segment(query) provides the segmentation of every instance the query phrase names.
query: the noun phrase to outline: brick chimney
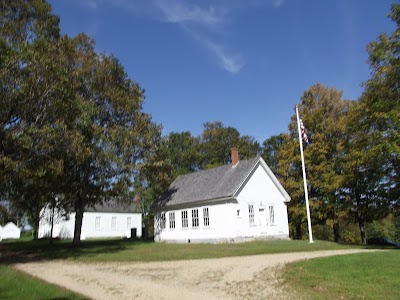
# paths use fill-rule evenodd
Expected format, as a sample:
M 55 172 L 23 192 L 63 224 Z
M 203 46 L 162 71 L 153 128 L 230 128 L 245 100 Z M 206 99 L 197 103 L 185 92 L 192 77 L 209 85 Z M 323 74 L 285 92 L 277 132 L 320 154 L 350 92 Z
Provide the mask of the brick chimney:
M 231 150 L 231 154 L 232 166 L 236 166 L 239 161 L 239 153 L 238 148 L 232 148 Z

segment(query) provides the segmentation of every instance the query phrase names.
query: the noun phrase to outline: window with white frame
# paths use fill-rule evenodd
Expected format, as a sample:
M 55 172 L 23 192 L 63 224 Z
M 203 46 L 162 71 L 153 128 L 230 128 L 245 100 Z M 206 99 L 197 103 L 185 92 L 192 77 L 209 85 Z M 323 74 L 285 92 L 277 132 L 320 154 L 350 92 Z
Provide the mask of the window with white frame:
M 175 212 L 169 212 L 169 228 L 174 229 L 175 227 Z
M 249 208 L 249 224 L 254 224 L 255 215 L 254 214 L 254 205 L 250 205 L 248 206 Z
M 98 215 L 95 219 L 95 228 L 96 230 L 100 230 L 101 226 L 101 222 L 100 224 L 101 219 Z
M 275 224 L 274 211 L 274 206 L 270 205 L 269 208 L 269 215 L 270 223 L 271 225 Z
M 195 228 L 199 227 L 199 220 L 198 209 L 193 209 L 192 212 L 192 227 Z
M 185 211 L 183 211 L 181 212 L 182 222 L 182 228 L 188 228 L 188 213 L 186 209 Z
M 127 229 L 130 229 L 131 227 L 131 217 L 127 217 Z
M 209 208 L 207 207 L 208 208 L 203 208 L 203 213 L 204 227 L 209 227 Z
M 166 227 L 166 216 L 164 212 L 162 212 L 160 218 L 160 225 L 161 229 L 165 229 Z
M 116 229 L 116 224 L 117 218 L 116 217 L 112 217 L 111 222 L 111 229 L 114 230 Z

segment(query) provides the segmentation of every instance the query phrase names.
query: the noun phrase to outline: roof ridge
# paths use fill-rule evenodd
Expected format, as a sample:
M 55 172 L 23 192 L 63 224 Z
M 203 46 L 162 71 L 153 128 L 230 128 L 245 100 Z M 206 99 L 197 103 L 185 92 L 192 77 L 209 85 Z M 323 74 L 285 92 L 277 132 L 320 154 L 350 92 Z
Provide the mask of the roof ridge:
M 229 169 L 233 169 L 237 167 L 239 165 L 237 164 L 234 166 L 233 166 L 230 164 L 226 164 L 220 166 L 206 169 L 202 169 L 189 173 L 179 175 L 177 178 L 185 176 L 190 176 L 194 174 L 197 174 L 202 172 L 206 172 L 211 170 L 215 170 L 221 168 L 232 167 Z M 262 156 L 258 156 L 260 155 L 247 159 L 241 160 L 240 159 L 238 163 L 242 162 L 246 162 L 254 159 L 255 160 Z
M 240 160 L 238 164 L 233 167 L 231 164 L 203 170 L 178 176 L 165 192 L 160 196 L 159 201 L 161 206 L 168 205 L 175 205 L 185 203 L 192 203 L 198 201 L 213 199 L 220 199 L 228 197 L 234 197 L 234 193 L 238 189 L 259 160 L 258 156 L 244 160 Z

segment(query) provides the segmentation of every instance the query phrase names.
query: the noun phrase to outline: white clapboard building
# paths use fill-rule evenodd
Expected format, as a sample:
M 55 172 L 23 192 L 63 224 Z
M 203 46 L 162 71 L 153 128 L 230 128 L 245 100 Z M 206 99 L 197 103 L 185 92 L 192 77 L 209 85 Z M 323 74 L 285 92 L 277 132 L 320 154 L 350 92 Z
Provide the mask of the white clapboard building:
M 3 239 L 19 239 L 20 237 L 21 232 L 21 228 L 20 228 L 12 222 L 8 222 L 4 227 L 0 226 L 0 241 Z
M 89 238 L 105 238 L 122 237 L 130 238 L 132 232 L 136 232 L 136 236 L 139 237 L 142 235 L 142 215 L 134 203 L 128 205 L 111 200 L 101 204 L 86 208 L 83 217 L 83 221 L 81 235 L 82 240 Z M 62 214 L 55 212 L 53 224 L 53 238 L 68 239 L 72 239 L 74 234 L 75 220 L 75 212 L 70 213 L 67 218 L 62 217 Z M 39 238 L 46 238 L 50 237 L 51 229 L 51 215 L 54 212 L 48 208 L 44 208 L 41 212 L 41 218 L 39 224 L 39 230 L 38 232 Z
M 155 242 L 229 242 L 250 240 L 259 238 L 272 239 L 288 239 L 289 235 L 287 207 L 290 197 L 273 173 L 261 157 L 239 161 L 238 149 L 232 149 L 232 164 L 180 176 L 174 181 L 160 198 L 155 208 L 154 227 Z

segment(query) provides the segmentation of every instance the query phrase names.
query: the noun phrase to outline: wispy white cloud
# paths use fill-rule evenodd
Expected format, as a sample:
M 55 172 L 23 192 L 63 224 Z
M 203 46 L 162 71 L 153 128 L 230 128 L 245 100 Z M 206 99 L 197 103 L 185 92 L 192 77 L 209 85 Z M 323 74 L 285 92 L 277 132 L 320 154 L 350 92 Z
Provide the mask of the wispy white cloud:
M 221 30 L 228 24 L 228 10 L 223 7 L 217 7 L 210 5 L 204 8 L 200 7 L 197 5 L 191 5 L 186 2 L 176 0 L 167 2 L 160 0 L 156 1 L 157 6 L 162 12 L 164 17 L 164 21 L 178 24 L 189 36 L 197 41 L 201 46 L 212 54 L 221 68 L 230 73 L 235 74 L 239 72 L 245 64 L 242 54 L 229 52 L 222 42 L 215 42 L 211 37 L 210 31 L 217 36 L 219 40 L 223 40 Z
M 228 50 L 227 47 L 220 43 L 214 41 L 204 35 L 199 34 L 193 31 L 186 27 L 184 27 L 186 32 L 199 44 L 208 51 L 214 56 L 219 66 L 226 71 L 233 74 L 239 73 L 244 66 L 245 65 L 245 61 L 241 52 L 234 53 Z
M 275 8 L 278 8 L 283 5 L 284 1 L 285 0 L 273 0 L 273 4 Z
M 220 66 L 225 70 L 231 73 L 235 74 L 241 71 L 241 70 L 245 64 L 245 62 L 241 53 L 232 54 L 230 53 L 221 45 L 208 41 L 207 46 L 207 48 L 215 54 L 218 60 Z
M 144 17 L 151 18 L 163 22 L 175 24 L 186 33 L 213 56 L 220 67 L 228 72 L 235 74 L 240 72 L 245 65 L 245 61 L 242 54 L 229 45 L 230 26 L 235 15 L 239 14 L 246 9 L 268 5 L 278 8 L 283 4 L 285 0 L 255 0 L 239 1 L 225 0 L 203 1 L 181 0 L 148 0 L 144 1 L 134 0 L 84 0 L 85 5 L 92 9 L 96 9 L 106 2 L 125 11 Z M 97 28 L 93 29 L 96 33 Z
M 83 3 L 86 6 L 92 9 L 96 9 L 100 7 L 99 6 L 103 3 L 103 0 L 84 0 Z
M 155 0 L 155 6 L 160 10 L 163 15 L 164 21 L 174 23 L 196 24 L 202 26 L 212 29 L 224 25 L 227 11 L 221 7 L 217 7 L 210 5 L 207 7 L 203 8 L 195 4 L 189 4 L 191 3 L 175 0 L 171 1 Z
M 227 47 L 217 42 L 213 41 L 204 35 L 200 35 L 188 29 L 186 30 L 197 42 L 214 56 L 216 60 L 219 67 L 230 73 L 234 74 L 239 73 L 244 66 L 245 62 L 243 56 L 240 52 L 237 53 L 233 53 L 227 49 Z

